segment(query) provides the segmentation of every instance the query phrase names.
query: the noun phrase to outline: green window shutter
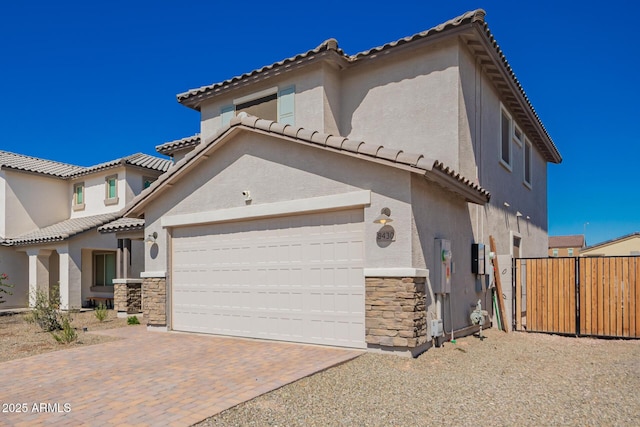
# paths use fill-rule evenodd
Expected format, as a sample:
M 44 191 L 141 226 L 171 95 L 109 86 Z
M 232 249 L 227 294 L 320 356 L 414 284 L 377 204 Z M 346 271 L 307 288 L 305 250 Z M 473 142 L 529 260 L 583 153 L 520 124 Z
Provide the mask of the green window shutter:
M 295 111 L 294 97 L 295 93 L 295 86 L 290 86 L 279 91 L 278 96 L 278 122 L 284 124 L 294 125 L 295 123 L 294 111 Z
M 235 115 L 235 106 L 233 105 L 228 105 L 221 108 L 221 120 L 222 126 L 225 126 L 229 124 L 231 120 Z

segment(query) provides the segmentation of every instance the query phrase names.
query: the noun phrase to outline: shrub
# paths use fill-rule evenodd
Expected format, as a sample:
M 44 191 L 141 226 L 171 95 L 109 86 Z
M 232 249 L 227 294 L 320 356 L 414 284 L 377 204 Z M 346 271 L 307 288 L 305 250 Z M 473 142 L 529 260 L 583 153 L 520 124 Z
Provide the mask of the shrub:
M 51 333 L 55 340 L 59 343 L 63 344 L 67 344 L 76 341 L 78 337 L 76 331 L 71 325 L 72 318 L 70 312 L 65 315 L 61 315 L 62 331 L 58 334 L 51 332 Z
M 105 305 L 101 303 L 96 308 L 94 313 L 96 318 L 101 322 L 102 322 L 106 319 L 108 314 L 107 309 Z
M 62 320 L 62 316 L 58 311 L 60 304 L 59 293 L 53 291 L 51 296 L 41 290 L 37 290 L 35 294 L 35 303 L 32 312 L 33 321 L 38 324 L 43 331 L 49 332 L 63 329 Z
M 8 278 L 8 277 L 5 273 L 1 273 L 3 274 L 0 274 L 0 304 L 5 302 L 3 297 L 2 294 L 6 294 L 11 295 L 13 294 L 11 292 L 7 290 L 7 288 L 11 288 L 14 286 L 5 282 Z
M 138 320 L 137 316 L 129 316 L 127 319 L 128 326 L 129 325 L 139 325 L 140 323 L 139 318 Z

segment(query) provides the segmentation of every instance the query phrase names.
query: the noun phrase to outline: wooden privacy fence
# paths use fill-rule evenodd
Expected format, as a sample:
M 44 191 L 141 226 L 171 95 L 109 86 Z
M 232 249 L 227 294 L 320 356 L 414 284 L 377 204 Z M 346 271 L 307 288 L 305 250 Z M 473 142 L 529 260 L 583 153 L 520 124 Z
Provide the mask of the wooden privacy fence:
M 590 336 L 623 337 L 640 338 L 640 257 L 576 257 L 565 258 L 514 259 L 513 271 L 514 301 L 514 329 L 520 331 L 543 332 Z

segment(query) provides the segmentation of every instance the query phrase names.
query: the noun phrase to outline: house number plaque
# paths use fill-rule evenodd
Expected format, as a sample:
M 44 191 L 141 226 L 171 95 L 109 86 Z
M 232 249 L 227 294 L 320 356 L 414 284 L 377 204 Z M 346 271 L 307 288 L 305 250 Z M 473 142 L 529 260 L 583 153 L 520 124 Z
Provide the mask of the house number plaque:
M 386 225 L 376 232 L 376 241 L 379 247 L 388 247 L 391 243 L 395 241 L 395 232 L 394 228 L 388 225 Z

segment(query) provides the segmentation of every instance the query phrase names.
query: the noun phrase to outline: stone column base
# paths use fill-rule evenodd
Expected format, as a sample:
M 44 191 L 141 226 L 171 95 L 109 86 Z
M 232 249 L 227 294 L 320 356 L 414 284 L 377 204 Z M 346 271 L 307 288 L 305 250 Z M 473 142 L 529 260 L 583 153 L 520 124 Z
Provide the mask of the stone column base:
M 166 288 L 166 279 L 154 277 L 152 278 L 144 278 L 142 286 L 142 302 L 144 317 L 147 321 L 147 326 L 154 327 L 167 327 L 167 320 L 166 305 L 167 301 Z
M 428 348 L 426 317 L 425 277 L 367 277 L 365 283 L 366 288 L 365 307 L 365 326 L 366 342 L 369 348 L 392 351 L 407 352 L 414 357 Z

